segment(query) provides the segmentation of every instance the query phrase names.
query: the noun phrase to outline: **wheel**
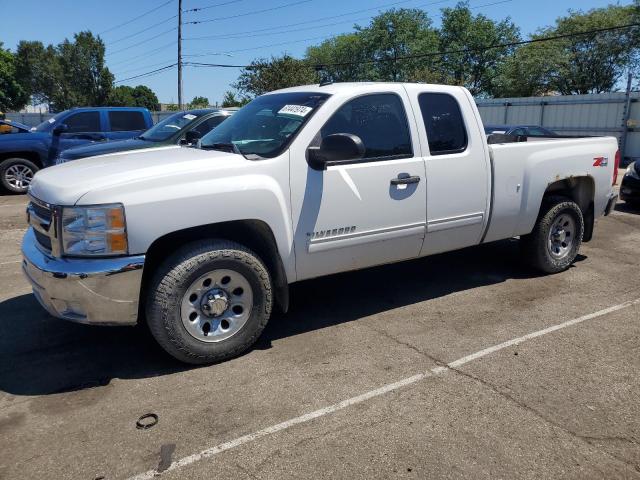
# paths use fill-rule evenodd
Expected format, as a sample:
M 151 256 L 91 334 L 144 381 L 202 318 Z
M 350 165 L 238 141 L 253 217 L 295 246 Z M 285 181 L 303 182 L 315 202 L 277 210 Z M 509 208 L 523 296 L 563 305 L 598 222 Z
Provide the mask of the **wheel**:
M 272 288 L 269 272 L 257 255 L 240 244 L 224 240 L 206 240 L 186 245 L 165 261 L 155 274 L 149 286 L 146 304 L 146 318 L 152 335 L 167 352 L 182 362 L 193 364 L 203 364 L 217 362 L 231 358 L 244 352 L 257 340 L 268 322 L 272 307 Z
M 574 202 L 567 198 L 554 196 L 545 200 L 535 226 L 531 234 L 525 236 L 521 239 L 524 258 L 531 266 L 546 273 L 556 273 L 566 270 L 574 262 L 582 242 L 584 231 L 584 221 L 582 213 L 578 205 Z
M 26 193 L 35 173 L 40 169 L 36 164 L 29 160 L 21 158 L 9 158 L 0 163 L 0 183 L 4 189 L 14 193 Z

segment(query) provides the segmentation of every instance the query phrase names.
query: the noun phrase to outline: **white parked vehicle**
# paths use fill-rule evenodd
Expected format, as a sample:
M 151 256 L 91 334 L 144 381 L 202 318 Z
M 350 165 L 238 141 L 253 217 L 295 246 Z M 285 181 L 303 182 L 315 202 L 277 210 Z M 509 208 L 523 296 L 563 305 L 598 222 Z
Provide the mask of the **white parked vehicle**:
M 23 242 L 24 270 L 40 303 L 54 316 L 82 323 L 128 325 L 145 319 L 158 342 L 171 354 L 184 362 L 203 363 L 223 360 L 243 352 L 255 342 L 268 322 L 274 304 L 287 311 L 289 284 L 301 280 L 449 251 L 519 235 L 526 261 L 546 273 L 559 272 L 571 266 L 583 241 L 591 240 L 595 219 L 610 212 L 617 198 L 612 189 L 618 147 L 615 138 L 560 138 L 489 145 L 473 98 L 465 88 L 421 84 L 361 83 L 295 87 L 258 97 L 202 139 L 200 147 L 111 154 L 108 161 L 95 157 L 46 169 L 36 175 L 30 187 L 29 227 Z

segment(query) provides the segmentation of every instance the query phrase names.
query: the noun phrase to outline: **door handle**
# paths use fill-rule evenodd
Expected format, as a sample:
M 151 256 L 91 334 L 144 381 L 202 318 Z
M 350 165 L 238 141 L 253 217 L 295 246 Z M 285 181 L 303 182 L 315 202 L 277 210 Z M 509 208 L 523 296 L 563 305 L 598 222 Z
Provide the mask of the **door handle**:
M 399 177 L 392 179 L 390 183 L 395 186 L 399 185 L 416 184 L 420 182 L 420 177 L 418 176 L 409 176 L 405 177 Z

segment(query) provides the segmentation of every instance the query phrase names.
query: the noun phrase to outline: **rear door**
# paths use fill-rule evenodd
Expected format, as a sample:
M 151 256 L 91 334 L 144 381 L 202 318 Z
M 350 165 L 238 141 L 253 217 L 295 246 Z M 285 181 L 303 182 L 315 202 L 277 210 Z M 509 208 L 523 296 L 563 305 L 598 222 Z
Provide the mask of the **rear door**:
M 490 162 L 473 100 L 466 90 L 415 84 L 406 86 L 415 109 L 426 168 L 427 200 L 427 231 L 421 255 L 426 255 L 471 246 L 480 242 L 488 217 L 490 201 Z
M 147 130 L 147 124 L 144 113 L 138 110 L 107 110 L 107 130 L 105 133 L 106 138 L 110 140 L 120 140 L 133 138 L 138 136 Z
M 388 86 L 389 91 L 368 93 L 342 101 L 328 120 L 318 127 L 313 127 L 311 142 L 295 142 L 291 154 L 291 182 L 297 276 L 302 279 L 417 257 L 424 238 L 426 213 L 425 204 L 426 195 L 424 162 L 421 158 L 417 134 L 406 93 L 402 86 Z M 322 138 L 335 133 L 346 133 L 357 135 L 363 141 L 366 151 L 364 158 L 332 166 L 323 171 L 312 170 L 305 162 L 307 147 L 320 145 Z M 409 178 L 414 179 L 401 184 L 396 181 Z

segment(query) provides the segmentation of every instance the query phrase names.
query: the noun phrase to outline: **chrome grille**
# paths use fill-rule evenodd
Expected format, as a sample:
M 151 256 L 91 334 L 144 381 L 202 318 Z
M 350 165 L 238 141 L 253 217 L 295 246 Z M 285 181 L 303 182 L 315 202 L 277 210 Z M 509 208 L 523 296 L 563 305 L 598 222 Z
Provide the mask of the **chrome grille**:
M 31 196 L 30 202 L 27 208 L 28 218 L 29 224 L 33 227 L 36 239 L 41 248 L 50 253 L 57 254 L 52 250 L 56 250 L 57 241 L 56 228 L 56 208 Z

